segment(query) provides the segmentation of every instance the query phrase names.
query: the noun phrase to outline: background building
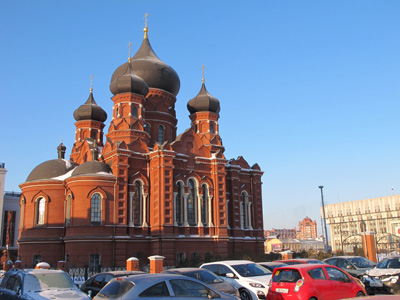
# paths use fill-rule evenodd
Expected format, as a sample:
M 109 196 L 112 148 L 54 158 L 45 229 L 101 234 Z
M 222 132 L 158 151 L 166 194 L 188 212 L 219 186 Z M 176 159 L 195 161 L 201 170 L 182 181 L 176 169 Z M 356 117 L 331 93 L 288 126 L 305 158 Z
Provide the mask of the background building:
M 176 97 L 180 88 L 180 79 L 174 69 L 159 59 L 151 47 L 146 26 L 143 42 L 136 54 L 117 68 L 111 77 L 110 90 L 113 95 L 112 115 L 108 127 L 108 134 L 104 131 L 107 114 L 95 101 L 92 88 L 86 102 L 75 110 L 73 115 L 76 121 L 75 140 L 69 160 L 65 159 L 66 147 L 61 143 L 58 148 L 58 158 L 47 161 L 34 168 L 22 185 L 19 253 L 23 266 L 31 266 L 42 260 L 54 265 L 60 260 L 66 260 L 70 267 L 125 266 L 125 259 L 134 256 L 142 262 L 152 255 L 166 256 L 164 263 L 177 266 L 185 260 L 206 261 L 216 256 L 225 257 L 236 255 L 246 250 L 256 254 L 264 253 L 261 183 L 262 171 L 257 164 L 251 165 L 241 156 L 236 159 L 226 159 L 219 128 L 220 102 L 206 90 L 204 78 L 198 94 L 186 103 L 190 115 L 191 127 L 177 136 L 177 120 L 175 114 Z
M 299 232 L 297 237 L 300 239 L 313 239 L 317 238 L 317 225 L 316 221 L 312 221 L 309 217 L 305 217 L 300 223 L 299 221 Z
M 271 230 L 265 230 L 264 235 L 265 233 L 265 237 L 274 236 L 284 239 L 292 239 L 296 238 L 297 232 L 298 231 L 294 228 L 295 229 L 275 229 L 275 228 Z
M 17 240 L 18 238 L 18 226 L 17 226 L 19 219 L 19 202 L 21 193 L 9 192 L 4 192 L 5 179 L 7 170 L 5 168 L 5 163 L 0 163 L 0 213 L 0 240 L 1 262 L 11 259 L 15 260 L 17 258 L 18 248 Z
M 361 233 L 370 231 L 375 233 L 377 249 L 378 253 L 384 253 L 394 251 L 399 251 L 400 247 L 400 195 L 394 195 L 385 197 L 375 198 L 325 205 L 326 222 L 329 224 L 332 250 L 334 252 L 341 251 L 345 253 L 354 253 L 362 246 Z

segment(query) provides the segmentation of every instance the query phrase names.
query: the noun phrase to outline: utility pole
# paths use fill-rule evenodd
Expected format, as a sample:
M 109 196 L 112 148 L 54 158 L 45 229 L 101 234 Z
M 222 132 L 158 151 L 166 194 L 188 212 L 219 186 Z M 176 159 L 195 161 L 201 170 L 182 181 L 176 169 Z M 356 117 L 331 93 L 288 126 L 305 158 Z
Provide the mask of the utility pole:
M 321 198 L 323 214 L 324 229 L 325 233 L 325 243 L 324 247 L 325 249 L 325 253 L 327 253 L 329 248 L 328 245 L 328 238 L 326 224 L 325 209 L 324 205 L 323 190 L 323 186 L 321 185 L 322 186 L 317 186 L 320 188 L 321 192 Z

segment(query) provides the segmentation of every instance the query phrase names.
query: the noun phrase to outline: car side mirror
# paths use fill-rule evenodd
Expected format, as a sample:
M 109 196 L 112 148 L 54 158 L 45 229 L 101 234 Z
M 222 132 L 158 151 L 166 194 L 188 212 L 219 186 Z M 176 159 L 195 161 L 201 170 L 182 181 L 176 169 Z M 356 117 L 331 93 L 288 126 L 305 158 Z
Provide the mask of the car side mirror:
M 92 290 L 89 290 L 88 293 L 88 295 L 91 299 L 92 297 Z
M 226 273 L 226 277 L 229 278 L 234 278 L 235 277 L 233 273 Z

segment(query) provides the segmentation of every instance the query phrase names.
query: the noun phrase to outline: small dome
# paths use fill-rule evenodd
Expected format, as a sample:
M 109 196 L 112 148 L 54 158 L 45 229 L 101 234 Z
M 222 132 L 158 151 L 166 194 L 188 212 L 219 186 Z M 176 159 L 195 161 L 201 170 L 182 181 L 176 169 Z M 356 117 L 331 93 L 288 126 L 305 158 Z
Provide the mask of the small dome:
M 97 104 L 94 99 L 92 90 L 91 89 L 89 97 L 86 102 L 74 111 L 73 115 L 76 121 L 87 120 L 92 120 L 96 121 L 103 122 L 107 119 L 107 113 L 98 105 Z
M 159 59 L 153 50 L 150 44 L 147 34 L 147 28 L 145 28 L 145 36 L 140 48 L 137 53 L 133 57 L 131 62 L 132 68 L 136 75 L 142 78 L 147 84 L 149 88 L 152 88 L 164 90 L 176 96 L 178 94 L 180 87 L 180 80 L 178 75 L 174 69 Z
M 135 74 L 132 69 L 131 62 L 126 62 L 118 68 L 113 74 L 111 80 L 110 86 L 110 90 L 114 95 L 122 93 L 129 93 L 127 92 L 138 94 L 145 96 L 148 94 L 149 89 L 145 81 L 141 78 L 136 75 Z
M 63 159 L 54 159 L 42 163 L 35 167 L 28 176 L 26 182 L 35 181 L 35 180 L 54 179 L 56 180 L 61 176 L 65 175 L 79 165 L 75 163 L 75 162 Z
M 84 163 L 79 166 L 73 171 L 71 176 L 93 175 L 98 175 L 102 176 L 107 175 L 113 175 L 112 172 L 111 167 L 108 165 L 99 161 L 93 160 L 94 161 L 89 161 Z
M 188 110 L 192 114 L 201 111 L 209 111 L 215 113 L 219 113 L 220 109 L 220 104 L 218 99 L 211 95 L 210 95 L 206 89 L 204 82 L 203 83 L 201 89 L 197 96 L 189 101 L 187 105 Z

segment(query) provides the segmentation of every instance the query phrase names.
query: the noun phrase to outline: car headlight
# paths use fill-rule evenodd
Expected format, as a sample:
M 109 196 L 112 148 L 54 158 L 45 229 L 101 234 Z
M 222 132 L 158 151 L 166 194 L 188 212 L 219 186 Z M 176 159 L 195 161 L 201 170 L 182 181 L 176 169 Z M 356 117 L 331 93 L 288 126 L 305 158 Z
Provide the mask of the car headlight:
M 390 282 L 392 283 L 396 283 L 398 281 L 399 277 L 400 276 L 392 276 Z
M 254 283 L 252 282 L 248 284 L 252 287 L 259 288 L 265 288 L 264 285 L 263 285 L 260 283 Z

